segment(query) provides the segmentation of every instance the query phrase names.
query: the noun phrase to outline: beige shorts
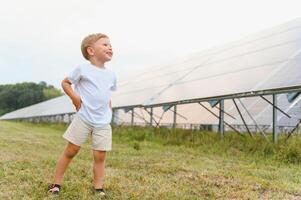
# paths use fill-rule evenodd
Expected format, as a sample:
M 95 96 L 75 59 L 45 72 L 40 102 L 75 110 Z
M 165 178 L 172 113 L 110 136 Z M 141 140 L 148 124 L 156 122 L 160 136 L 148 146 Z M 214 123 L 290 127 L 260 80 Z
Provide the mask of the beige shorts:
M 79 114 L 76 114 L 74 118 L 64 134 L 63 133 L 63 138 L 64 138 L 68 141 L 78 146 L 81 146 L 87 139 L 90 134 L 91 134 L 92 140 L 92 149 L 94 150 L 109 151 L 112 149 L 112 130 L 110 124 L 100 128 L 91 126 L 91 125 L 85 122 L 80 118 Z

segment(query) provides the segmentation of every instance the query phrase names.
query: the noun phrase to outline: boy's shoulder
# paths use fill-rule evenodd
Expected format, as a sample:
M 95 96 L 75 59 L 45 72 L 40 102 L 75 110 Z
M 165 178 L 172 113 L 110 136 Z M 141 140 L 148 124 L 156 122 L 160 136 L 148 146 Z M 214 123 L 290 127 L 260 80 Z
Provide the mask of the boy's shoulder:
M 82 63 L 77 65 L 73 68 L 73 70 L 71 71 L 78 72 L 82 72 L 84 69 L 85 71 L 85 69 L 87 65 L 86 63 Z
M 76 68 L 83 69 L 87 68 L 89 64 L 90 63 L 81 63 L 77 65 Z
M 91 68 L 91 64 L 89 63 L 81 63 L 77 65 L 76 64 L 75 70 L 77 70 L 81 72 L 82 73 L 91 73 L 91 69 L 93 72 L 93 68 Z
M 91 73 L 95 73 L 95 69 L 92 69 L 96 66 L 93 66 L 89 63 L 82 63 L 78 65 L 77 65 L 75 69 L 79 71 L 81 73 L 86 73 L 90 74 Z M 102 69 L 101 71 L 106 73 L 106 75 L 113 76 L 115 79 L 116 77 L 116 73 L 112 70 L 106 67 L 104 71 Z

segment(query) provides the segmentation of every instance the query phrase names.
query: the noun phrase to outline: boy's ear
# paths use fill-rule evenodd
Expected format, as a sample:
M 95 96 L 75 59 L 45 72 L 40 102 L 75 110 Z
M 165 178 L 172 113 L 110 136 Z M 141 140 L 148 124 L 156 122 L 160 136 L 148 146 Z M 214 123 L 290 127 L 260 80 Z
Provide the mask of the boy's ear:
M 94 49 L 91 47 L 87 47 L 87 53 L 91 56 L 95 55 L 94 54 Z

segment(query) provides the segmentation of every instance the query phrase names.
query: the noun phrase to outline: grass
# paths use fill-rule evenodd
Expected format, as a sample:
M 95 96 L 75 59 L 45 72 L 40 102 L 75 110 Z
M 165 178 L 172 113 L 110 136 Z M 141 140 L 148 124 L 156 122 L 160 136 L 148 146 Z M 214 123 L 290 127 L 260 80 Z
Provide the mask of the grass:
M 156 129 L 133 127 L 115 127 L 113 134 L 113 151 L 107 154 L 105 186 L 108 195 L 106 199 L 301 199 L 301 139 L 295 136 L 286 142 L 282 137 L 278 144 L 274 145 L 258 136 L 252 138 L 239 136 L 233 133 L 226 133 L 224 139 L 220 139 L 218 135 L 213 133 L 180 130 L 172 131 L 168 129 Z M 90 141 L 86 142 L 77 156 L 73 160 L 64 177 L 62 192 L 59 197 L 49 197 L 46 193 L 47 186 L 53 178 L 53 174 L 57 159 L 63 150 L 66 143 L 61 136 L 66 128 L 66 125 L 35 124 L 23 122 L 12 122 L 0 121 L 0 199 L 99 199 L 92 193 L 92 156 L 90 148 Z

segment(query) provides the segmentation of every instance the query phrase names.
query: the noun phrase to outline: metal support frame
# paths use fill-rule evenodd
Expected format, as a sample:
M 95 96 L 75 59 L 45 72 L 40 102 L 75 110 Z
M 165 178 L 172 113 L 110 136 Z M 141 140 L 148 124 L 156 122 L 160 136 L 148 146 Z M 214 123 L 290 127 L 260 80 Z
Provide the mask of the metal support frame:
M 217 118 L 219 119 L 219 116 L 217 115 L 205 106 L 200 102 L 199 103 L 200 105 L 213 115 Z M 242 135 L 240 132 L 228 123 L 225 121 L 224 120 L 224 124 L 225 124 L 235 131 L 237 133 L 241 135 Z
M 156 126 L 156 128 L 158 128 L 162 119 L 164 115 L 171 107 L 167 108 L 169 109 L 163 109 L 163 111 L 160 117 Z
M 174 105 L 174 109 L 173 122 L 173 128 L 176 128 L 176 121 L 177 117 L 176 119 L 177 115 L 177 105 Z
M 149 123 L 145 118 L 144 116 L 140 116 L 137 112 L 132 112 L 134 113 L 134 117 L 135 116 L 140 119 L 142 119 L 147 125 Z
M 224 113 L 226 115 L 230 117 L 235 120 L 237 119 L 229 113 L 224 110 L 222 110 Z M 215 108 L 218 108 L 216 109 L 221 110 L 220 108 L 221 107 L 215 106 Z
M 273 132 L 272 130 L 273 136 L 273 142 L 276 143 L 277 143 L 278 138 L 277 127 L 277 108 L 276 110 L 277 104 L 277 95 L 275 94 L 271 95 L 273 96 Z
M 299 119 L 299 121 L 295 127 L 288 133 L 286 140 L 290 138 L 293 133 L 298 129 L 301 123 L 301 119 Z
M 197 99 L 185 100 L 178 101 L 166 103 L 149 105 L 150 106 L 145 106 L 140 105 L 130 106 L 131 108 L 135 107 L 146 108 L 151 107 L 166 106 L 171 107 L 174 105 L 178 105 L 192 103 L 198 103 L 207 101 L 212 100 L 220 100 L 218 101 L 229 99 L 239 98 L 246 97 L 244 98 L 250 97 L 259 96 L 263 99 L 269 103 L 273 105 L 273 114 L 276 115 L 278 110 L 288 117 L 291 118 L 290 116 L 279 108 L 273 103 L 273 104 L 263 97 L 263 95 L 273 95 L 290 92 L 301 92 L 301 86 L 299 85 L 297 86 L 287 87 L 283 88 L 279 88 L 267 90 L 257 91 L 250 91 L 248 92 L 229 95 L 219 96 L 214 97 Z M 262 129 L 260 128 L 254 119 L 240 100 L 241 99 L 238 99 L 240 103 L 244 108 L 256 126 L 256 127 L 265 138 L 266 138 L 266 136 Z M 225 114 L 229 115 L 222 109 L 224 108 L 220 108 L 216 107 L 220 110 L 220 114 Z M 276 129 L 275 127 L 273 133 L 275 140 L 277 140 Z M 164 114 L 168 109 L 164 112 L 163 112 L 157 124 L 157 127 L 160 122 Z M 225 123 L 225 124 L 237 132 L 240 133 L 240 132 L 230 125 Z M 186 118 L 177 113 L 180 117 Z M 115 107 L 118 108 L 126 108 L 124 107 Z M 220 132 L 222 131 L 220 128 Z M 170 111 L 174 112 L 173 110 Z M 207 108 L 206 109 L 209 111 Z M 275 124 L 277 123 L 272 123 Z
M 115 115 L 116 109 L 112 109 L 112 124 L 115 125 Z
M 271 102 L 267 99 L 261 95 L 259 96 L 271 105 L 274 107 L 272 108 L 275 108 L 281 112 L 283 114 L 289 118 L 291 118 L 291 116 L 289 115 L 281 109 L 280 108 L 276 106 Z
M 150 115 L 158 117 L 159 119 L 157 122 L 154 118 L 154 117 L 152 119 L 152 121 L 156 123 L 156 128 L 159 127 L 159 126 L 164 114 L 169 110 L 173 112 L 174 114 L 174 119 L 176 115 L 177 116 L 178 116 L 185 119 L 186 120 L 188 119 L 184 116 L 178 113 L 177 112 L 176 108 L 175 110 L 171 110 L 172 107 L 177 105 L 172 105 L 174 106 L 169 106 L 165 108 L 163 108 L 163 112 L 160 117 L 155 115 L 155 114 L 150 112 L 150 111 L 147 110 L 147 108 L 144 108 L 147 113 L 150 114 Z
M 153 122 L 153 107 L 150 108 L 150 114 L 149 112 L 150 116 L 150 126 L 152 126 Z
M 253 136 L 248 127 L 243 117 L 237 104 L 235 100 L 236 99 L 232 99 L 233 102 L 239 114 L 242 121 L 243 121 L 244 125 L 246 128 L 246 129 L 251 137 L 253 137 Z
M 246 112 L 253 122 L 262 135 L 266 138 L 266 135 L 265 134 L 258 125 L 256 121 L 252 116 L 248 110 L 240 99 L 238 99 L 240 103 L 245 110 Z
M 134 108 L 132 108 L 131 111 L 131 126 L 135 125 L 134 124 Z
M 158 117 L 160 116 L 155 115 L 153 112 L 153 108 L 151 107 L 150 111 L 146 108 L 143 109 L 150 115 L 150 121 L 148 122 L 145 120 L 147 123 L 148 124 L 151 126 L 153 126 L 153 122 L 155 122 L 156 126 L 157 127 L 158 127 L 161 119 L 162 119 L 163 115 L 161 115 L 160 120 L 157 122 L 154 117 L 154 116 Z
M 224 100 L 221 100 L 219 104 L 220 104 L 219 117 L 219 132 L 221 137 L 224 137 Z
M 165 113 L 169 110 L 174 113 L 174 125 L 176 121 L 176 116 L 178 116 L 186 120 L 188 119 L 184 116 L 178 113 L 177 114 L 177 110 L 176 105 L 174 105 L 173 106 L 169 106 L 163 107 L 163 111 L 160 117 L 159 118 L 159 119 L 156 126 L 157 127 L 159 126 L 162 119 Z M 170 109 L 173 107 L 174 106 L 174 108 L 176 109 L 172 110 Z
M 184 116 L 180 114 L 176 111 L 176 112 L 173 110 L 169 110 L 178 116 L 186 120 L 188 119 Z

